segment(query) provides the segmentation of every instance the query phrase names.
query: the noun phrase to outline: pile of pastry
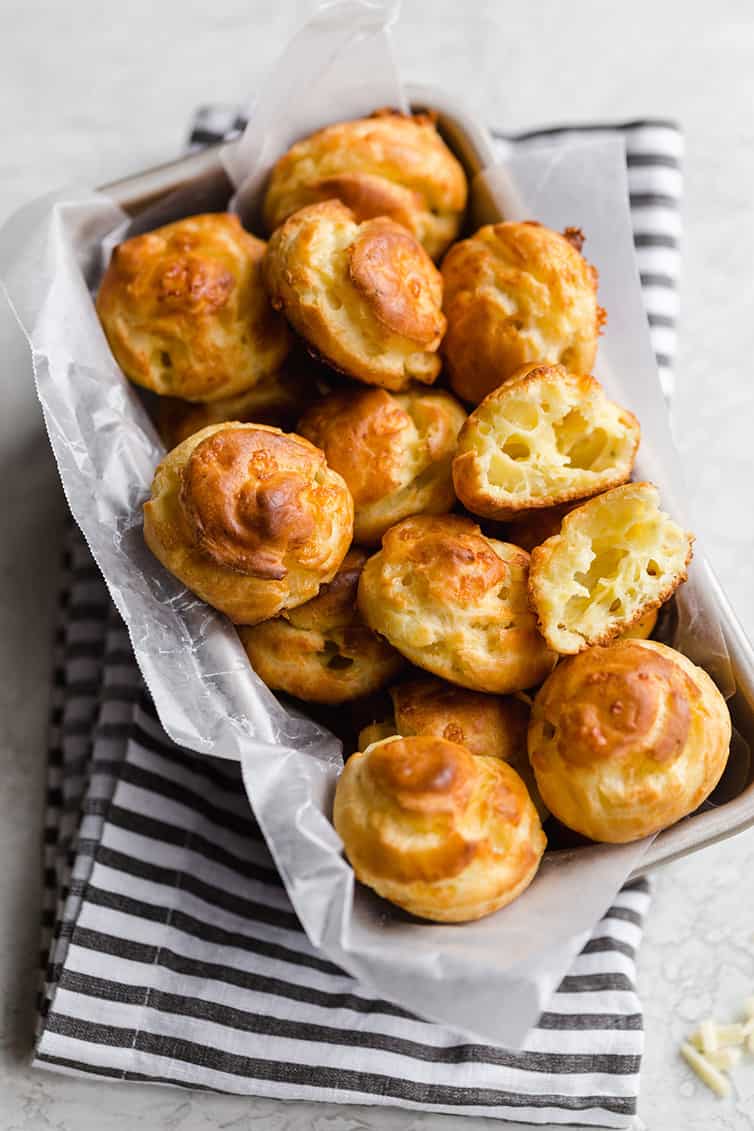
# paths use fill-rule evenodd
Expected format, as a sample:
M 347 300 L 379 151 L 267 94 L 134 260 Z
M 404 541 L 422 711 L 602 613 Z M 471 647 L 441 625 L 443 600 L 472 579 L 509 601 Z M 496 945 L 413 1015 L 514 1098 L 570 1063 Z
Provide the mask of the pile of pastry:
M 662 510 L 655 486 L 630 480 L 640 438 L 639 422 L 590 376 L 605 313 L 597 303 L 597 273 L 583 255 L 580 231 L 555 232 L 535 222 L 490 224 L 460 239 L 467 200 L 467 177 L 428 116 L 383 113 L 330 126 L 295 144 L 271 169 L 260 212 L 269 242 L 247 232 L 234 214 L 195 215 L 128 240 L 114 250 L 96 305 L 113 354 L 127 377 L 147 390 L 169 452 L 158 467 L 143 517 L 146 543 L 184 585 L 235 623 L 254 671 L 272 688 L 313 704 L 359 704 L 367 725 L 337 784 L 333 820 L 358 879 L 397 905 L 428 920 L 476 919 L 507 904 L 531 883 L 546 847 L 542 823 L 551 813 L 565 827 L 596 841 L 625 842 L 658 831 L 696 809 L 715 787 L 727 760 L 731 720 L 713 680 L 677 651 L 650 638 L 660 608 L 685 580 L 693 538 Z

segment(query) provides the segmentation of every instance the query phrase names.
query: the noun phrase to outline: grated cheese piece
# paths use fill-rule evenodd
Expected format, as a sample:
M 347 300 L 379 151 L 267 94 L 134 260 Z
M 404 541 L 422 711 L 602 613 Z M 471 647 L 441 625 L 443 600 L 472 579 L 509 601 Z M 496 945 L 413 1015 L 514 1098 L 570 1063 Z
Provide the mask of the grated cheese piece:
M 754 1055 L 754 1032 L 748 1036 L 747 1041 L 747 1048 L 749 1052 Z
M 717 1044 L 717 1048 L 743 1044 L 744 1040 L 747 1035 L 743 1025 L 739 1023 L 724 1025 L 717 1025 L 716 1030 Z
M 681 1044 L 680 1053 L 699 1078 L 714 1092 L 721 1098 L 730 1093 L 730 1082 L 711 1062 L 688 1042 Z
M 704 1054 L 716 1051 L 719 1047 L 719 1041 L 718 1034 L 720 1026 L 712 1019 L 707 1019 L 700 1024 L 698 1032 L 700 1043 L 699 1047 Z
M 712 1065 L 722 1071 L 728 1071 L 734 1067 L 740 1062 L 742 1055 L 740 1047 L 736 1047 L 728 1046 L 707 1054 L 707 1058 Z
M 754 1019 L 754 996 L 750 996 L 745 999 L 743 1005 L 744 1012 L 747 1019 Z

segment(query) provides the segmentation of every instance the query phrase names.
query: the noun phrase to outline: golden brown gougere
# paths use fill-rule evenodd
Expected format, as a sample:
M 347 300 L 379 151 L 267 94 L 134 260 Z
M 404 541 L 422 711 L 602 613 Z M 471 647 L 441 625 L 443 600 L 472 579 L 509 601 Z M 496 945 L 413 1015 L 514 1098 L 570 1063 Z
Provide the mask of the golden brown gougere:
M 359 222 L 381 216 L 389 217 L 410 231 L 434 259 L 440 256 L 458 234 L 467 199 L 467 184 L 463 169 L 441 138 L 429 114 L 407 115 L 389 111 L 379 111 L 366 118 L 333 124 L 296 143 L 276 162 L 269 179 L 263 206 L 264 221 L 270 234 L 294 212 L 307 205 L 336 198 L 351 209 Z
M 453 515 L 432 517 L 423 515 L 409 518 L 391 528 L 383 538 L 382 549 L 365 564 L 359 587 L 359 606 L 368 624 L 387 638 L 411 662 L 435 675 L 474 690 L 500 694 L 527 689 L 540 683 L 557 660 L 542 638 L 528 604 L 527 585 L 530 555 L 517 547 L 485 537 L 471 520 Z
M 409 515 L 422 513 L 435 514 L 448 513 L 456 503 L 451 471 L 458 433 L 466 417 L 463 409 L 449 393 L 415 387 L 402 394 L 394 394 L 382 389 L 350 389 L 336 393 L 316 403 L 299 422 L 299 432 L 324 450 L 329 466 L 341 474 L 353 494 L 355 506 L 355 540 L 364 545 L 376 545 L 388 528 Z
M 530 759 L 543 801 L 563 824 L 594 840 L 615 843 L 629 842 L 662 830 L 697 808 L 715 787 L 726 766 L 732 727 L 724 698 L 708 675 L 677 651 L 651 640 L 621 640 L 606 646 L 597 646 L 561 661 L 535 697 L 528 739 Z
M 243 229 L 236 215 L 214 213 L 192 216 L 125 241 L 114 250 L 96 299 L 97 311 L 115 359 L 130 380 L 158 394 L 200 402 L 216 401 L 242 394 L 279 370 L 292 346 L 292 337 L 284 319 L 272 309 L 262 281 L 261 266 L 266 244 Z
M 466 747 L 435 737 L 391 737 L 351 756 L 337 782 L 333 820 L 357 879 L 413 915 L 439 922 L 457 922 L 478 919 L 510 903 L 528 886 L 535 874 L 547 843 L 538 815 L 523 782 L 513 768 L 498 758 L 470 754 Z
M 475 405 L 527 363 L 561 364 L 572 373 L 592 373 L 599 334 L 606 315 L 597 302 L 597 270 L 580 254 L 584 236 L 576 229 L 567 229 L 562 235 L 537 223 L 509 221 L 486 226 L 453 246 L 443 260 L 444 308 L 448 323 L 443 351 L 451 386 L 460 398 Z
M 401 392 L 412 380 L 432 385 L 441 370 L 438 349 L 446 326 L 442 308 L 442 277 L 421 245 L 408 230 L 384 216 L 359 223 L 352 211 L 335 199 L 296 211 L 271 235 L 264 261 L 264 279 L 274 308 L 281 311 L 310 349 L 338 371 L 365 383 Z
M 355 604 L 359 578 L 367 556 L 363 550 L 352 547 L 332 581 L 323 585 L 316 596 L 309 601 L 255 626 L 239 628 L 239 634 L 254 669 L 268 686 L 311 702 L 337 704 L 376 692 L 396 676 L 404 664 L 403 658 L 382 638 L 365 625 Z
M 144 534 L 151 551 L 186 587 L 238 624 L 253 624 L 314 598 L 321 584 L 332 580 L 349 548 L 353 529 L 353 500 L 340 475 L 328 468 L 323 453 L 303 438 L 261 425 L 233 423 L 210 426 L 186 439 L 164 458 L 156 470 L 150 499 L 144 506 Z

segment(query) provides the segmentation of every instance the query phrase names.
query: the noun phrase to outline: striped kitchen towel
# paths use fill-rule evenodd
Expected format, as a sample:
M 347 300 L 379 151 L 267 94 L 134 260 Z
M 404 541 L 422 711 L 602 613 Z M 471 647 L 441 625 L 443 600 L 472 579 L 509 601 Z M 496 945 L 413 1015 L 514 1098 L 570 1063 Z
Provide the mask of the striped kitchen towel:
M 45 844 L 44 966 L 34 1064 L 59 1071 L 279 1098 L 377 1104 L 546 1124 L 629 1127 L 635 1115 L 643 1041 L 641 1009 L 635 991 L 635 955 L 649 898 L 645 881 L 627 884 L 598 926 L 520 1052 L 477 1044 L 375 997 L 313 949 L 299 924 L 249 809 L 237 764 L 184 751 L 165 736 L 136 666 L 125 632 L 82 537 L 74 527 L 69 532 L 56 645 Z M 659 255 L 677 248 L 680 137 L 668 123 L 638 123 L 624 127 L 632 172 L 631 191 L 641 269 L 658 352 L 669 375 L 673 355 L 678 257 Z M 214 124 L 219 133 L 241 122 L 214 110 Z M 196 140 L 209 141 L 206 112 L 195 131 Z
M 180 750 L 163 733 L 130 651 L 128 638 L 78 530 L 70 529 L 57 647 L 46 839 L 48 947 L 34 1064 L 62 1071 L 266 1096 L 360 1103 L 393 1103 L 430 1111 L 476 1114 L 550 1124 L 560 1122 L 625 1127 L 635 1110 L 642 1043 L 642 1017 L 634 986 L 634 959 L 649 895 L 644 880 L 629 885 L 619 894 L 520 1052 L 478 1045 L 377 998 L 313 949 L 297 920 L 248 807 L 237 764 Z

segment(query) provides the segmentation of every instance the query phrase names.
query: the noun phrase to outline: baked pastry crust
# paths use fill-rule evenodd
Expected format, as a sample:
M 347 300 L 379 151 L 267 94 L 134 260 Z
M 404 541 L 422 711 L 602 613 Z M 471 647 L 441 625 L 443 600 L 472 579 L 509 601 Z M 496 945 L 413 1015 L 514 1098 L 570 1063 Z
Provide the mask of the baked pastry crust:
M 576 501 L 551 507 L 534 509 L 518 513 L 505 524 L 505 536 L 507 540 L 531 553 L 535 548 L 560 531 L 562 520 L 568 512 L 580 504 Z
M 635 621 L 621 633 L 618 639 L 646 639 L 650 638 L 655 628 L 657 621 L 659 612 L 659 608 L 652 608 L 639 619 Z
M 311 397 L 311 390 L 301 374 L 284 370 L 262 379 L 251 389 L 236 396 L 207 403 L 195 403 L 171 397 L 160 397 L 156 407 L 156 427 L 168 451 L 196 432 L 210 425 L 234 421 L 263 424 L 283 428 L 293 426 L 300 413 L 301 407 Z
M 255 673 L 270 687 L 312 702 L 338 704 L 378 691 L 397 675 L 404 663 L 402 657 L 384 640 L 365 625 L 355 605 L 358 582 L 367 554 L 352 546 L 332 582 L 323 585 L 313 599 L 256 626 L 239 628 L 239 634 Z
M 234 423 L 210 426 L 189 437 L 165 457 L 156 470 L 150 500 L 144 505 L 144 533 L 148 546 L 165 567 L 198 596 L 239 624 L 254 624 L 311 599 L 322 584 L 333 579 L 350 545 L 353 525 L 353 501 L 340 475 L 328 468 L 323 453 L 301 437 L 262 425 Z
M 296 211 L 271 237 L 264 262 L 265 282 L 274 308 L 280 310 L 313 351 L 338 370 L 365 383 L 401 392 L 413 380 L 432 385 L 441 368 L 438 350 L 446 325 L 442 309 L 442 277 L 418 241 L 404 227 L 382 216 L 359 224 L 350 209 L 334 199 Z
M 509 765 L 497 758 L 475 756 L 461 746 L 442 739 L 424 737 L 390 738 L 350 757 L 337 783 L 333 821 L 357 878 L 385 898 L 417 916 L 438 922 L 458 922 L 478 919 L 510 903 L 529 885 L 537 870 L 546 845 L 539 817 L 521 779 Z
M 561 662 L 536 695 L 528 737 L 530 759 L 544 802 L 563 824 L 594 840 L 616 843 L 632 841 L 666 828 L 697 808 L 714 789 L 726 765 L 731 735 L 730 716 L 724 699 L 709 676 L 680 653 L 654 640 L 621 640 L 605 647 L 597 646 Z
M 517 547 L 487 538 L 471 520 L 453 515 L 437 516 L 413 516 L 391 528 L 384 536 L 381 550 L 366 562 L 359 586 L 358 604 L 367 623 L 383 635 L 412 663 L 449 681 L 479 691 L 502 694 L 522 690 L 538 684 L 550 671 L 557 657 L 546 648 L 527 601 L 528 554 Z
M 313 406 L 299 422 L 299 432 L 324 451 L 329 465 L 341 474 L 354 497 L 355 511 L 354 536 L 357 542 L 368 545 L 377 544 L 388 528 L 407 516 L 420 513 L 439 514 L 449 512 L 455 504 L 451 467 L 458 434 L 465 419 L 465 412 L 454 398 L 442 391 L 410 390 L 403 394 L 393 394 L 381 389 L 353 389 L 333 394 Z
M 530 708 L 524 697 L 515 695 L 503 696 L 488 695 L 457 686 L 437 678 L 429 676 L 397 684 L 390 691 L 395 713 L 396 733 L 404 736 L 429 735 L 445 739 L 466 747 L 475 754 L 497 757 L 509 762 L 515 762 L 525 748 Z
M 527 365 L 518 370 L 510 379 L 487 396 L 468 418 L 461 431 L 453 467 L 453 479 L 457 495 L 467 509 L 480 516 L 503 521 L 522 511 L 549 507 L 594 495 L 629 480 L 641 436 L 637 417 L 608 398 L 594 377 L 569 373 L 561 366 Z
M 431 676 L 398 683 L 389 690 L 393 705 L 393 717 L 365 728 L 359 735 L 359 749 L 363 750 L 373 742 L 392 735 L 410 736 L 429 735 L 462 745 L 473 754 L 499 758 L 512 765 L 524 782 L 542 820 L 548 815 L 539 797 L 527 754 L 527 732 L 530 713 L 530 701 L 523 695 L 494 696 L 462 688 Z
M 592 644 L 608 642 L 665 602 L 685 579 L 692 554 L 693 535 L 684 530 L 660 509 L 658 488 L 648 482 L 629 483 L 596 496 L 572 510 L 564 518 L 559 532 L 532 551 L 528 591 L 541 631 L 550 647 L 561 654 L 575 654 Z
M 386 215 L 412 232 L 432 258 L 439 257 L 458 234 L 467 199 L 467 183 L 463 169 L 439 135 L 431 116 L 426 114 L 408 115 L 382 110 L 366 118 L 329 125 L 294 145 L 274 166 L 268 182 L 262 211 L 267 232 L 272 232 L 294 212 L 313 203 L 337 198 L 353 211 L 358 221 Z
M 507 222 L 482 227 L 473 236 L 454 245 L 443 260 L 444 308 L 448 323 L 442 350 L 453 390 L 464 400 L 475 405 L 527 363 L 562 364 L 573 373 L 591 373 L 595 360 L 598 338 L 605 315 L 597 303 L 597 271 L 580 253 L 583 237 L 577 229 L 567 229 L 563 235 L 534 222 Z
M 243 229 L 237 216 L 225 212 L 193 216 L 129 239 L 115 248 L 97 296 L 96 308 L 115 359 L 128 378 L 155 393 L 204 402 L 224 399 L 248 390 L 280 368 L 292 345 L 292 337 L 284 319 L 271 308 L 260 273 L 266 244 Z

